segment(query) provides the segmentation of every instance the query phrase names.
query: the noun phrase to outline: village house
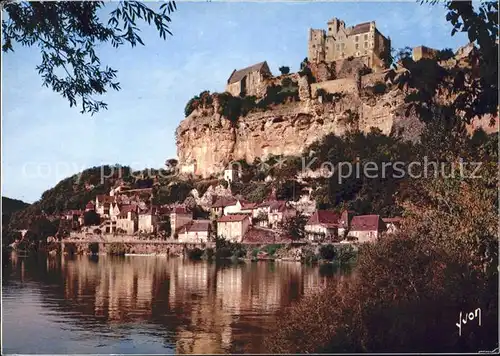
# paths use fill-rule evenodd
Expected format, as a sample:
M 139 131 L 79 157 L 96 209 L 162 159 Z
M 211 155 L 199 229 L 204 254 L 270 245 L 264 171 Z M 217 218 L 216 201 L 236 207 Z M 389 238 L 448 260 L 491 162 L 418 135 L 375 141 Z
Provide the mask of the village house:
M 157 216 L 152 209 L 138 213 L 138 229 L 140 232 L 147 233 L 153 233 L 155 232 L 158 221 Z
M 63 215 L 66 220 L 77 221 L 83 214 L 84 213 L 80 210 L 67 210 Z
M 276 201 L 272 202 L 269 208 L 268 219 L 268 223 L 271 228 L 276 229 L 287 219 L 291 217 L 296 216 L 296 210 L 292 207 L 288 206 L 287 201 Z
M 380 234 L 386 230 L 385 224 L 379 215 L 361 215 L 359 216 L 353 216 L 351 223 L 351 227 L 349 231 L 348 236 L 357 238 L 357 241 L 362 243 L 376 240 L 380 235 Z
M 109 217 L 110 204 L 114 202 L 116 198 L 106 195 L 98 195 L 96 198 L 95 211 L 102 217 Z
M 171 230 L 174 237 L 176 237 L 176 235 L 183 226 L 189 223 L 193 220 L 193 216 L 192 212 L 187 210 L 187 208 L 183 206 L 173 208 L 170 214 L 170 218 Z
M 385 223 L 386 227 L 386 233 L 391 234 L 392 234 L 396 232 L 400 229 L 403 219 L 400 217 L 396 217 L 392 218 L 382 218 L 382 221 Z
M 116 224 L 116 231 L 121 230 L 130 235 L 134 234 L 135 231 L 137 231 L 138 224 L 137 213 L 137 205 L 123 205 L 121 211 L 117 217 Z
M 322 241 L 326 239 L 336 239 L 338 236 L 339 214 L 333 211 L 325 210 L 317 210 L 311 216 L 305 226 L 305 230 L 307 237 L 310 241 L 317 242 Z
M 266 79 L 272 76 L 271 72 L 266 61 L 265 61 L 240 70 L 234 70 L 229 78 L 227 82 L 226 91 L 227 92 L 234 96 L 250 96 L 263 97 L 266 90 Z
M 245 214 L 233 214 L 229 215 L 225 215 L 217 220 L 217 234 L 227 240 L 234 242 L 242 242 L 243 237 L 248 230 L 251 224 L 250 220 L 250 216 Z
M 224 209 L 223 213 L 224 215 L 235 214 L 244 214 L 242 213 L 249 214 L 251 217 L 257 204 L 249 202 L 245 200 L 241 199 L 237 199 L 234 203 L 235 204 L 227 205 Z
M 205 243 L 209 241 L 211 230 L 211 220 L 193 220 L 185 225 L 179 230 L 178 237 L 179 242 L 190 243 Z
M 229 167 L 224 170 L 224 180 L 228 182 L 228 184 L 238 181 L 241 175 L 241 174 L 240 170 L 234 167 L 229 166 Z
M 110 204 L 109 214 L 109 218 L 114 221 L 118 219 L 117 218 L 120 213 L 120 207 L 118 203 L 115 202 Z
M 235 205 L 237 202 L 237 200 L 231 197 L 219 197 L 211 207 L 210 209 L 211 215 L 212 217 L 217 218 L 222 216 L 225 215 L 225 209 L 226 207 Z

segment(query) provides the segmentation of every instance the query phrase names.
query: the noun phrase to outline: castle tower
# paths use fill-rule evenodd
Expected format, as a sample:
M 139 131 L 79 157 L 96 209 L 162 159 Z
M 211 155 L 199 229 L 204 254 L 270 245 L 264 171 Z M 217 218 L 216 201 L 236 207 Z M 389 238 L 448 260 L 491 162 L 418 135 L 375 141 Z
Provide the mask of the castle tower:
M 310 62 L 316 63 L 325 60 L 325 42 L 326 34 L 325 30 L 311 29 L 309 30 L 308 53 L 308 58 Z

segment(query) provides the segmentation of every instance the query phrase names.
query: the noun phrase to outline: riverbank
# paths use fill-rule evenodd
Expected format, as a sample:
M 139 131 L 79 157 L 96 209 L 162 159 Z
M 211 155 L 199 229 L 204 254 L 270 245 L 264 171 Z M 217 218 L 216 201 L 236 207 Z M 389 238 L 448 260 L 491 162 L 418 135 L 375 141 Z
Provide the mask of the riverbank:
M 335 243 L 314 244 L 300 243 L 249 244 L 235 243 L 219 239 L 210 243 L 185 243 L 162 241 L 98 242 L 80 241 L 69 241 L 53 242 L 43 247 L 39 252 L 45 252 L 51 255 L 104 255 L 127 256 L 139 256 L 143 257 L 152 256 L 178 257 L 193 260 L 215 260 L 220 259 L 250 261 L 287 261 L 308 264 L 336 264 L 343 265 L 356 263 L 358 249 L 357 245 Z

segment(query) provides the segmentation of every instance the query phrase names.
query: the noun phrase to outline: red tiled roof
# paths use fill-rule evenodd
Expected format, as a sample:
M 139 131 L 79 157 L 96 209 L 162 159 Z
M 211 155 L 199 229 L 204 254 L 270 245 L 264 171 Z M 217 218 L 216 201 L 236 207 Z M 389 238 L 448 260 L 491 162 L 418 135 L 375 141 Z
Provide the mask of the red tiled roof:
M 97 195 L 96 197 L 96 201 L 107 203 L 110 203 L 115 201 L 115 197 L 103 194 L 104 195 Z
M 125 214 L 129 212 L 137 212 L 137 205 L 133 204 L 128 204 L 130 205 L 122 205 L 120 208 L 120 213 L 125 213 Z
M 314 213 L 309 219 L 307 223 L 307 225 L 329 224 L 338 224 L 340 215 L 336 212 L 327 210 L 318 210 L 314 212 Z
M 367 22 L 363 23 L 355 25 L 349 34 L 350 35 L 362 34 L 363 33 L 369 32 L 370 28 L 370 22 Z
M 216 201 L 212 206 L 212 208 L 222 208 L 236 204 L 237 200 L 235 198 L 227 197 L 219 197 Z
M 257 207 L 257 203 L 244 202 L 244 203 L 240 204 L 242 205 L 242 209 L 246 210 L 253 209 Z
M 383 222 L 388 223 L 395 223 L 402 222 L 403 220 L 403 218 L 399 217 L 394 217 L 392 218 L 382 218 Z
M 90 201 L 86 204 L 86 208 L 94 208 L 94 203 L 91 201 Z
M 241 214 L 229 214 L 231 215 L 226 215 L 218 219 L 217 222 L 229 222 L 242 221 L 247 218 L 249 218 L 249 215 Z
M 189 214 L 189 212 L 186 207 L 182 206 L 179 206 L 172 209 L 171 213 L 182 214 Z
M 188 224 L 184 226 L 184 227 L 187 232 L 207 232 L 211 229 L 211 224 L 210 220 L 193 220 Z
M 379 215 L 363 215 L 359 216 L 354 216 L 351 222 L 351 231 L 378 231 L 381 226 L 381 220 Z M 382 220 L 382 224 L 384 224 L 383 222 Z
M 80 210 L 69 210 L 64 214 L 67 215 L 80 215 L 84 213 Z

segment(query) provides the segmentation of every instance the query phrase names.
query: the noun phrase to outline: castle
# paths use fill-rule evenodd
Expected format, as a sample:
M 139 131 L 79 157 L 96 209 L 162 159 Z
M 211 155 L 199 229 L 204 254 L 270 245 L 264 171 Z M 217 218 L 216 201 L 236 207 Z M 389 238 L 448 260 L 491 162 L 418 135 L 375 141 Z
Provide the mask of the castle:
M 309 61 L 315 63 L 324 62 L 328 63 L 352 57 L 363 58 L 367 66 L 375 70 L 385 68 L 387 60 L 390 54 L 390 38 L 387 38 L 377 29 L 374 21 L 363 23 L 350 27 L 345 27 L 344 21 L 333 17 L 328 23 L 328 31 L 321 29 L 310 29 L 308 43 L 308 57 Z

